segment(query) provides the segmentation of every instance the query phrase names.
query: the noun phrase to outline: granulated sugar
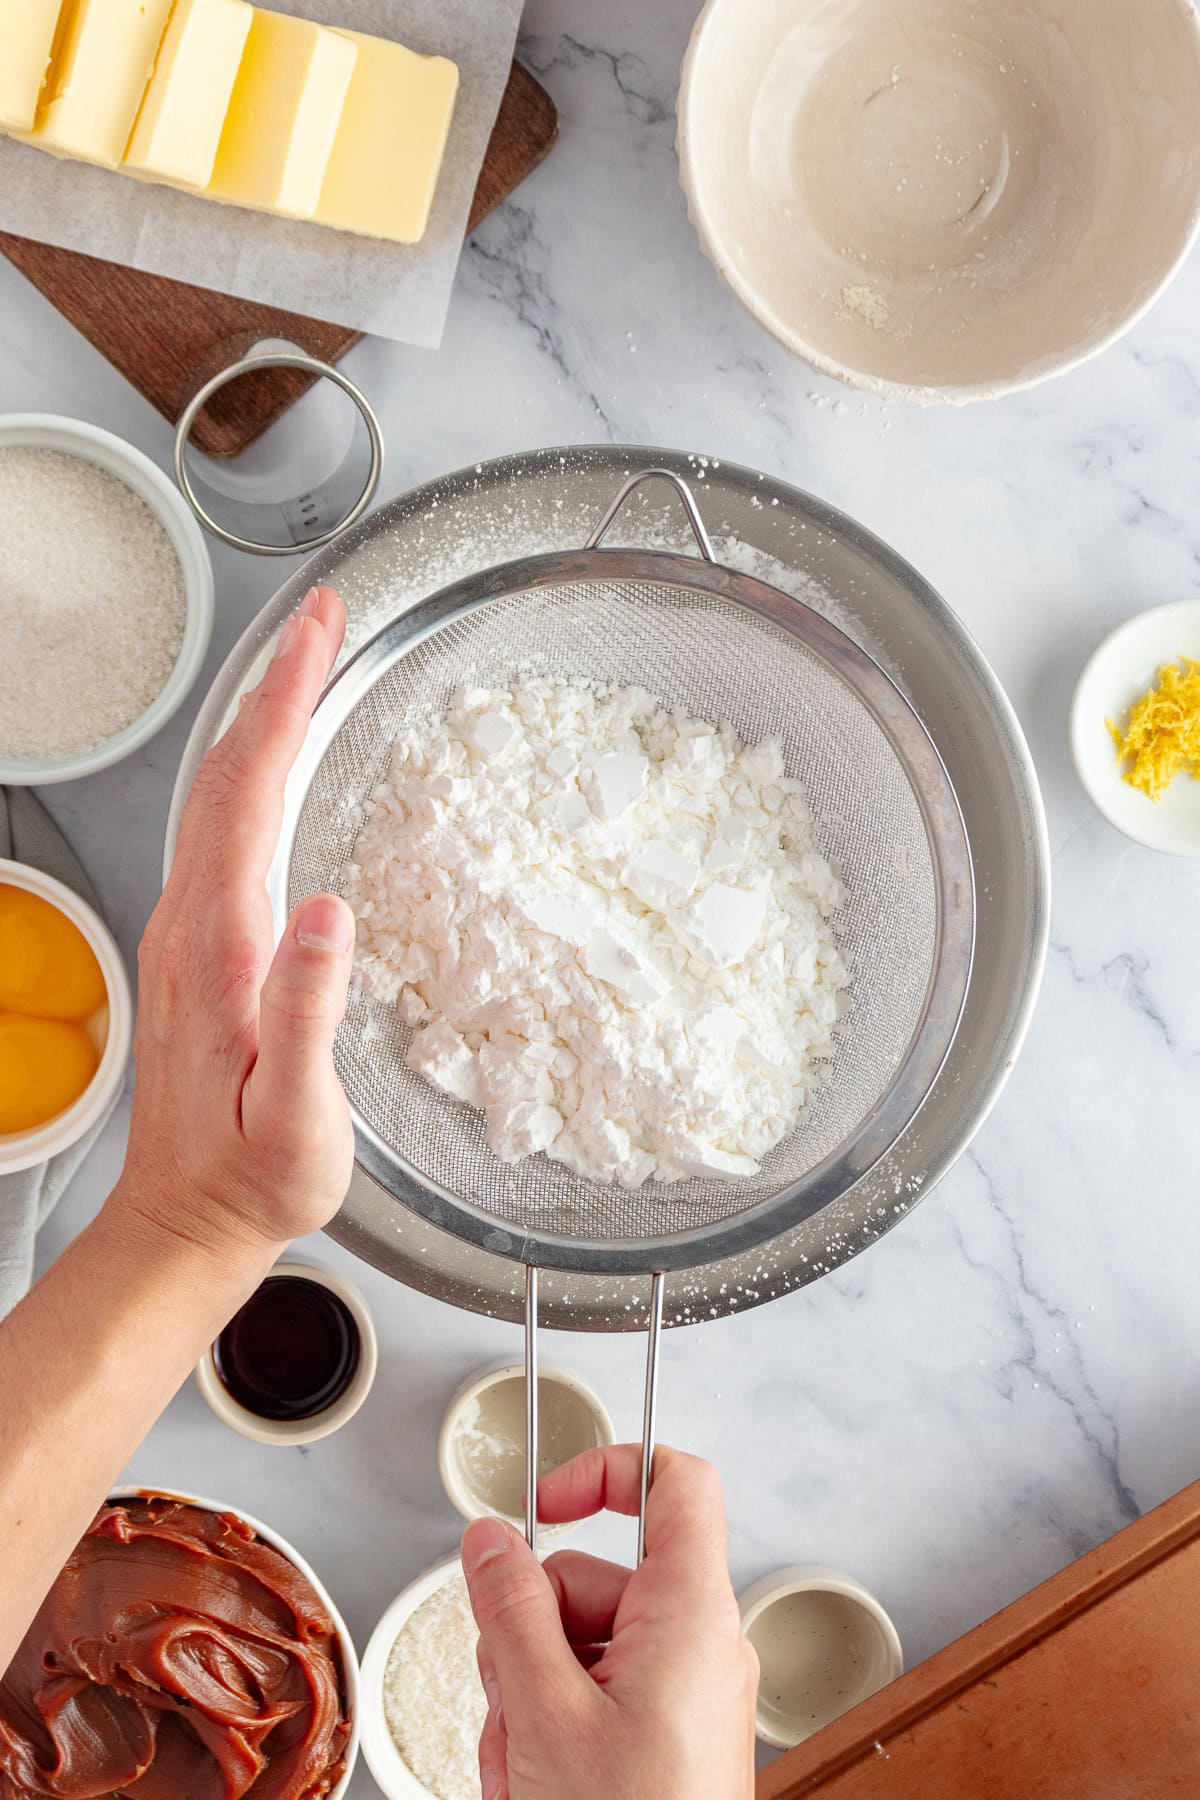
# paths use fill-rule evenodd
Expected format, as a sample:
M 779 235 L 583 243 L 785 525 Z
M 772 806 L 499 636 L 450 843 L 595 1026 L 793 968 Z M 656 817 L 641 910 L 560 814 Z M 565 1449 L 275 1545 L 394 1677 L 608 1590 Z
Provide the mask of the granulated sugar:
M 478 1744 L 487 1709 L 477 1669 L 475 1649 L 478 1636 L 470 1606 L 465 1579 L 460 1576 L 446 1582 L 412 1614 L 397 1637 L 386 1666 L 383 1684 L 384 1710 L 388 1728 L 405 1763 L 437 1800 L 479 1800 Z
M 86 460 L 50 449 L 18 447 L 0 450 L 0 753 L 22 760 L 55 760 L 94 748 L 121 732 L 144 712 L 167 682 L 181 646 L 185 617 L 185 577 L 170 539 L 146 503 L 118 478 Z

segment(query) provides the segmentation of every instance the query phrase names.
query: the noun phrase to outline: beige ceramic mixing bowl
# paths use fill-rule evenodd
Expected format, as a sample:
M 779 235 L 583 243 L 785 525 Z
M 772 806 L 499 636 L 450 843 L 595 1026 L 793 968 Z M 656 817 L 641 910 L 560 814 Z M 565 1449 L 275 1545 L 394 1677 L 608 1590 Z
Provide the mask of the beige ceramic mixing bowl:
M 679 103 L 679 150 L 690 213 L 708 256 L 745 306 L 785 345 L 825 372 L 893 396 L 958 401 L 994 396 L 1061 372 L 1108 346 L 1145 311 L 1178 268 L 1200 225 L 1200 22 L 1189 0 L 757 0 L 710 0 L 697 23 L 684 66 Z

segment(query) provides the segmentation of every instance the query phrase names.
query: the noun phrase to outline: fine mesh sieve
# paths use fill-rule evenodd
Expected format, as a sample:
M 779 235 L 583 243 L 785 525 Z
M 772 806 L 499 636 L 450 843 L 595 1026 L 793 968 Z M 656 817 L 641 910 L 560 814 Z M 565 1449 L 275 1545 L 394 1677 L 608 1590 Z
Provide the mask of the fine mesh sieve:
M 584 551 L 531 558 L 471 577 L 405 612 L 357 652 L 320 703 L 291 787 L 272 893 L 279 918 L 312 892 L 339 889 L 373 787 L 387 770 L 391 740 L 400 727 L 440 715 L 459 682 L 505 687 L 520 673 L 639 686 L 696 717 L 730 724 L 745 742 L 779 738 L 787 772 L 803 781 L 822 849 L 842 874 L 848 899 L 834 923 L 851 975 L 847 1009 L 826 1074 L 797 1127 L 746 1182 L 695 1180 L 632 1190 L 586 1181 L 543 1155 L 506 1166 L 485 1145 L 482 1115 L 449 1099 L 404 1066 L 409 1033 L 395 1009 L 355 991 L 337 1040 L 336 1061 L 354 1113 L 360 1162 L 394 1195 L 452 1233 L 525 1262 L 531 1273 L 526 1342 L 535 1356 L 536 1267 L 656 1276 L 645 1441 L 652 1444 L 656 1329 L 664 1270 L 696 1266 L 773 1237 L 844 1193 L 889 1150 L 921 1106 L 948 1052 L 966 992 L 973 932 L 972 875 L 966 835 L 950 781 L 925 728 L 894 685 L 857 645 L 802 602 L 716 563 L 689 489 L 674 474 L 650 469 L 626 482 Z M 598 548 L 629 491 L 652 475 L 671 481 L 688 511 L 701 556 Z M 536 1468 L 535 1430 L 526 1447 Z

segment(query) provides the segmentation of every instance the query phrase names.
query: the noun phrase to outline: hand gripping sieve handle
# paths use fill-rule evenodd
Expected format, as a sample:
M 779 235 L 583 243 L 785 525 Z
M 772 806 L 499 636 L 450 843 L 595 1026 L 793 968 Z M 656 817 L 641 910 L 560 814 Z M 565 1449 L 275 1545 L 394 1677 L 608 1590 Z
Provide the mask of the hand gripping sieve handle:
M 618 515 L 633 492 L 644 483 L 651 480 L 661 480 L 669 483 L 676 492 L 683 506 L 694 537 L 703 559 L 710 562 L 716 562 L 715 552 L 692 491 L 688 484 L 672 471 L 664 468 L 651 467 L 628 478 L 621 487 L 585 546 L 589 550 L 598 548 Z
M 526 1405 L 526 1473 L 525 1528 L 529 1548 L 537 1554 L 537 1487 L 539 1468 L 538 1373 L 538 1270 L 532 1263 L 526 1267 L 525 1347 Z M 659 1353 L 662 1322 L 665 1276 L 660 1272 L 653 1275 L 648 1323 L 648 1342 L 644 1404 L 637 1551 L 637 1563 L 644 1561 L 648 1494 L 651 1482 L 657 1413 Z

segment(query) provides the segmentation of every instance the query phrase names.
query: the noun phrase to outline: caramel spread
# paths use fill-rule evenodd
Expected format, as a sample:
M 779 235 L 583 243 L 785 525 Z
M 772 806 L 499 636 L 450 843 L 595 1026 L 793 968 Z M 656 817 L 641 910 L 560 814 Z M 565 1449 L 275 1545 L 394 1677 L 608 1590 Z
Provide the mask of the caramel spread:
M 350 1728 L 345 1715 L 338 1641 L 332 1622 L 305 1576 L 238 1518 L 165 1499 L 147 1499 L 103 1506 L 55 1582 L 0 1685 L 0 1800 L 48 1796 L 61 1800 L 182 1800 L 313 1800 L 330 1792 L 341 1775 Z

